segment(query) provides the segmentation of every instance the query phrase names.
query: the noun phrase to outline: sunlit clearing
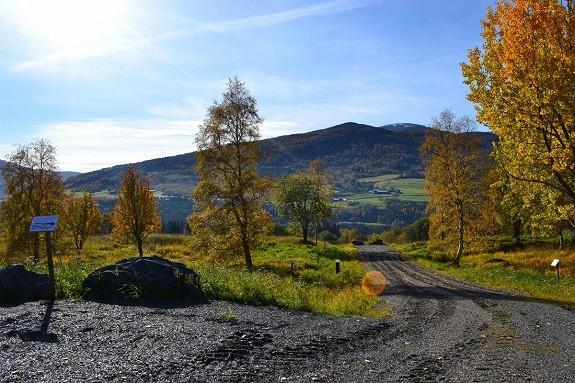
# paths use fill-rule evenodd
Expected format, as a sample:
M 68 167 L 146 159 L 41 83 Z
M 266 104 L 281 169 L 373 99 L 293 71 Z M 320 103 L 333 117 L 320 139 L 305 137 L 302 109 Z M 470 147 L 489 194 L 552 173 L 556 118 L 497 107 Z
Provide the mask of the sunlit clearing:
M 85 51 L 89 49 L 98 49 L 105 45 L 109 46 L 111 41 L 118 40 L 127 35 L 126 24 L 126 18 L 129 14 L 132 2 L 131 0 L 53 0 L 47 1 L 25 0 L 9 0 L 0 4 L 0 8 L 7 20 L 32 42 L 33 49 L 45 53 L 76 53 Z
M 374 296 L 381 295 L 385 291 L 387 284 L 386 279 L 382 273 L 378 271 L 370 271 L 365 274 L 362 281 L 362 288 L 365 293 L 369 295 Z

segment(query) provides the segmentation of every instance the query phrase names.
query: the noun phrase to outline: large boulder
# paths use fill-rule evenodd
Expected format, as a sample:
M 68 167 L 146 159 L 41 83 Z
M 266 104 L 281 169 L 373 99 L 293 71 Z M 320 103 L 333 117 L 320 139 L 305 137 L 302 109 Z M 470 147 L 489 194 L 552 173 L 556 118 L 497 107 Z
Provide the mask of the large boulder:
M 0 269 L 0 303 L 16 303 L 39 300 L 50 300 L 50 283 L 49 276 L 45 274 L 39 274 L 26 270 L 24 266 L 20 264 L 14 264 Z
M 199 275 L 193 270 L 180 263 L 173 262 L 157 256 L 131 258 L 120 261 L 113 265 L 108 265 L 93 272 L 82 282 L 88 299 L 120 301 L 125 300 L 131 301 L 136 300 L 178 299 L 200 299 L 204 296 L 201 291 Z

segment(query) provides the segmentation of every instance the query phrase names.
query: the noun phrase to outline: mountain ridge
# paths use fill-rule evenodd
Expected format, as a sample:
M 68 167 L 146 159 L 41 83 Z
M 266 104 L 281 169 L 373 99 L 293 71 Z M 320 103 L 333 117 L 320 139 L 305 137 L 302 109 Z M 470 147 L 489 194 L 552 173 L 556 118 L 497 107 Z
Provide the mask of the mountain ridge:
M 260 170 L 263 175 L 276 176 L 306 169 L 312 160 L 321 159 L 332 177 L 337 188 L 348 189 L 355 179 L 389 173 L 398 173 L 416 177 L 423 177 L 423 168 L 419 148 L 424 138 L 427 127 L 418 124 L 404 123 L 390 124 L 377 127 L 353 122 L 347 122 L 330 127 L 305 133 L 297 133 L 260 140 L 261 148 L 265 158 L 261 161 Z M 193 168 L 195 164 L 195 152 L 181 154 L 142 161 L 135 164 L 143 174 L 151 176 L 154 189 L 169 195 L 188 195 L 197 181 Z M 75 191 L 85 190 L 94 191 L 117 190 L 121 176 L 129 164 L 120 164 L 113 166 L 82 174 L 69 178 L 66 182 L 67 187 Z M 491 143 L 497 138 L 494 134 L 486 132 L 476 132 L 481 136 L 486 149 L 490 151 Z
M 61 176 L 64 182 L 68 179 L 74 176 L 81 174 L 80 172 L 70 171 L 58 171 L 57 173 Z M 5 184 L 3 179 L 0 175 L 0 199 L 4 197 L 5 191 Z M 3 167 L 7 162 L 7 161 L 0 159 L 0 171 Z

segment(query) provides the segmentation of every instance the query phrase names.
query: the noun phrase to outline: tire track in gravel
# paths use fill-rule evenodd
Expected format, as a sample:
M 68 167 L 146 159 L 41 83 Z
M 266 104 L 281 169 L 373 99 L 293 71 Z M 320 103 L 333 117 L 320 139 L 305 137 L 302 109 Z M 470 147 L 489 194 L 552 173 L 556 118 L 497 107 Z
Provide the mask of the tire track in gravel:
M 518 335 L 520 327 L 525 327 L 525 323 L 517 323 L 513 320 L 514 312 L 510 309 L 517 305 L 531 310 L 538 305 L 521 297 L 484 288 L 451 278 L 435 274 L 413 263 L 402 260 L 400 256 L 384 246 L 360 246 L 360 251 L 368 269 L 380 271 L 387 277 L 389 286 L 382 299 L 392 306 L 397 321 L 415 314 L 426 318 L 415 325 L 425 327 L 428 335 L 417 342 L 418 352 L 394 355 L 397 362 L 386 371 L 396 374 L 387 375 L 386 380 L 417 382 L 440 381 L 533 381 L 534 370 L 524 352 L 528 348 L 537 349 L 540 345 L 532 346 Z M 432 313 L 434 318 L 426 317 L 426 313 L 418 312 L 421 301 L 425 301 L 427 308 L 433 302 L 441 307 Z M 406 330 L 406 336 L 412 338 L 410 331 Z
M 423 328 L 430 332 L 435 330 L 451 320 L 457 315 L 458 307 L 458 301 L 454 297 L 453 290 L 433 277 L 416 272 L 396 254 L 386 251 L 375 254 L 367 252 L 367 269 L 376 270 L 382 272 L 388 280 L 389 286 L 385 297 L 392 296 L 391 302 L 395 315 L 400 319 L 417 317 L 419 321 L 404 322 L 406 337 L 418 342 L 421 331 L 413 331 Z M 392 360 L 400 361 L 389 367 L 387 373 L 396 372 L 398 381 L 436 381 L 445 375 L 454 360 L 460 360 L 478 352 L 479 339 L 469 336 L 470 330 L 469 326 L 463 326 L 458 337 L 452 337 L 455 341 L 444 346 L 432 353 L 424 352 L 403 355 L 399 352 L 395 354 Z M 444 337 L 450 334 L 439 331 Z M 425 345 L 421 345 L 420 349 L 425 349 Z M 428 310 L 421 311 L 422 306 Z

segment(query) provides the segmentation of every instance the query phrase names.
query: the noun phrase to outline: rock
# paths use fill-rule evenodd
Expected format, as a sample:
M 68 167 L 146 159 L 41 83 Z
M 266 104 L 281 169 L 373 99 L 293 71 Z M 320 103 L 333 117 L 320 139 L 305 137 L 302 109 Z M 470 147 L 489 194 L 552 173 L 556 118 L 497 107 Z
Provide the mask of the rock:
M 500 264 L 503 266 L 508 266 L 510 265 L 509 262 L 503 259 L 499 258 L 493 258 L 484 262 L 484 265 L 489 264 Z
M 36 273 L 26 270 L 24 266 L 20 264 L 12 264 L 0 270 L 0 303 L 19 303 L 28 301 L 45 300 L 50 299 L 50 281 L 48 275 Z
M 157 299 L 199 299 L 203 298 L 200 285 L 199 275 L 193 270 L 180 263 L 173 262 L 157 256 L 131 258 L 120 261 L 113 265 L 108 265 L 93 272 L 84 280 L 82 285 L 86 292 L 86 298 L 96 300 L 122 300 Z
M 364 245 L 364 242 L 360 240 L 354 240 L 353 239 L 352 244 L 357 246 Z
M 383 241 L 380 239 L 378 239 L 373 241 L 369 244 L 374 245 L 384 245 Z

